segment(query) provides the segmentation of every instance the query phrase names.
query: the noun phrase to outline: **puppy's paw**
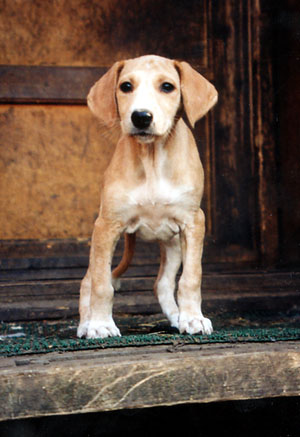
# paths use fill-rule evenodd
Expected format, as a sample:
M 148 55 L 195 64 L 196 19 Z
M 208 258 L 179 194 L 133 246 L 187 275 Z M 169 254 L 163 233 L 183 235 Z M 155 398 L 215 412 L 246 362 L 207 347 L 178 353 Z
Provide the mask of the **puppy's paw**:
M 115 324 L 113 320 L 109 321 L 92 321 L 83 323 L 79 325 L 77 332 L 78 337 L 85 337 L 90 339 L 99 338 L 104 338 L 118 336 L 122 336 L 119 330 Z
M 86 337 L 89 338 L 104 338 L 117 336 L 121 336 L 121 334 L 119 330 L 112 319 L 109 321 L 91 321 L 88 328 Z
M 77 335 L 79 338 L 84 337 L 87 335 L 89 325 L 89 321 L 85 321 L 85 322 L 79 324 L 78 328 L 77 329 Z
M 196 334 L 198 333 L 210 335 L 213 331 L 213 329 L 211 321 L 207 318 L 206 318 L 201 315 L 200 316 L 190 315 L 187 313 L 181 313 L 179 319 L 179 329 L 180 333 Z
M 171 327 L 179 329 L 179 313 L 178 311 L 170 314 L 167 314 L 167 317 L 170 323 Z

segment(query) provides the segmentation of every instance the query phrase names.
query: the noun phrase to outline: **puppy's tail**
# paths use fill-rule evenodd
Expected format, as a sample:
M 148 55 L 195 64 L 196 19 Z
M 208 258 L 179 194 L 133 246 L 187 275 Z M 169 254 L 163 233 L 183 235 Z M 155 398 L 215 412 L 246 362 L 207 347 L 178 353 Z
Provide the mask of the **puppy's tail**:
M 120 281 L 118 279 L 127 269 L 133 257 L 134 253 L 136 239 L 136 235 L 135 233 L 131 234 L 125 233 L 124 236 L 124 250 L 122 258 L 119 264 L 112 272 L 112 278 L 113 284 L 115 289 L 118 289 L 120 285 Z

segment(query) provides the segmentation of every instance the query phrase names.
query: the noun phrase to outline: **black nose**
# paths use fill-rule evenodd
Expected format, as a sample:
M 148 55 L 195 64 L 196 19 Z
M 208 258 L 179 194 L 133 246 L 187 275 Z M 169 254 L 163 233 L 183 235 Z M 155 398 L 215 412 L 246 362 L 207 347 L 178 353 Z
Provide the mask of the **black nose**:
M 152 114 L 148 111 L 144 110 L 136 110 L 132 113 L 131 118 L 132 122 L 135 127 L 139 129 L 144 129 L 149 127 L 151 123 L 153 118 Z

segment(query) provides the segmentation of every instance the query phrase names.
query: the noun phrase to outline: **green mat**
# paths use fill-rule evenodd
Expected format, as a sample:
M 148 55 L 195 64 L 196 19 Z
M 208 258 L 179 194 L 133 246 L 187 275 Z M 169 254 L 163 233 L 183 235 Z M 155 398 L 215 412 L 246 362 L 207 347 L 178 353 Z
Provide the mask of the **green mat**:
M 266 342 L 300 340 L 300 327 L 287 325 L 258 327 L 254 326 L 245 326 L 248 323 L 240 323 L 244 326 L 230 326 L 225 328 L 217 325 L 213 335 L 182 335 L 173 330 L 163 321 L 145 319 L 142 324 L 140 319 L 136 322 L 131 316 L 130 320 L 117 321 L 123 336 L 104 339 L 80 339 L 76 337 L 77 320 L 53 322 L 3 323 L 0 327 L 0 356 L 12 356 L 28 354 L 46 353 L 64 351 L 74 351 L 94 349 L 157 345 L 171 345 L 175 346 L 189 344 L 227 343 Z

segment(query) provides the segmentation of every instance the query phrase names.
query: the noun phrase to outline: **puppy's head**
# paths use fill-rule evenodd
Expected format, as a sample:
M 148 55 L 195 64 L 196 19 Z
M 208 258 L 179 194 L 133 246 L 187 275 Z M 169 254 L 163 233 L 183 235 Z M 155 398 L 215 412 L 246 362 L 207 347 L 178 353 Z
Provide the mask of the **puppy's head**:
M 88 96 L 88 104 L 93 113 L 111 128 L 119 119 L 124 134 L 135 136 L 141 142 L 149 143 L 158 137 L 164 137 L 169 133 L 174 123 L 175 117 L 182 103 L 190 123 L 193 127 L 195 122 L 203 116 L 217 102 L 217 93 L 213 85 L 186 63 L 172 60 L 152 55 L 115 63 L 109 71 L 92 87 Z

